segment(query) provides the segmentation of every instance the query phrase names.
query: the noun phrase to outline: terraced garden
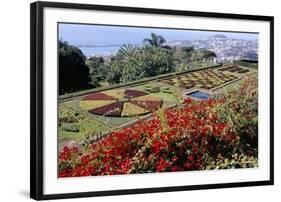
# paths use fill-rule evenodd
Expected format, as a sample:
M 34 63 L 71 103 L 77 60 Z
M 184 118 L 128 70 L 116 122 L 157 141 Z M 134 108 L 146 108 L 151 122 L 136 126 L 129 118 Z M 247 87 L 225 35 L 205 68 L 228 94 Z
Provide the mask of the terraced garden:
M 224 87 L 233 85 L 246 76 L 256 73 L 256 70 L 246 68 L 237 66 L 225 66 L 222 67 L 184 73 L 176 75 L 170 75 L 164 78 L 152 80 L 138 84 L 113 89 L 90 93 L 83 96 L 75 97 L 59 103 L 59 139 L 61 143 L 61 148 L 66 144 L 73 141 L 79 144 L 83 144 L 86 140 L 92 142 L 102 138 L 112 131 L 129 126 L 143 119 L 150 119 L 150 116 L 161 109 L 168 109 L 180 105 L 186 97 L 194 98 L 188 94 L 200 94 L 199 99 L 193 98 L 196 100 L 205 99 L 209 99 L 205 95 L 201 95 L 203 89 L 203 93 L 213 95 Z

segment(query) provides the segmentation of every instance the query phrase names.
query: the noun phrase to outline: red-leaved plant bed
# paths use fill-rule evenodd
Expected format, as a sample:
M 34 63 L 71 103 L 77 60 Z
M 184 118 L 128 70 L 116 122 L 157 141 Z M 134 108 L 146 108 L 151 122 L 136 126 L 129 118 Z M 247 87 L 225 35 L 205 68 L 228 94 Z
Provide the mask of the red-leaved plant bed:
M 111 104 L 110 104 L 100 107 L 99 107 L 88 111 L 91 113 L 95 114 L 108 116 L 119 117 L 121 116 L 121 114 L 123 107 L 123 102 L 115 102 Z
M 255 80 L 246 80 L 239 90 L 234 91 L 215 100 L 199 101 L 194 101 L 190 99 L 186 99 L 182 105 L 178 108 L 163 110 L 158 113 L 153 115 L 152 119 L 144 121 L 140 121 L 130 127 L 115 131 L 103 139 L 88 146 L 83 149 L 78 149 L 75 147 L 65 147 L 59 156 L 59 177 L 120 174 L 158 172 L 201 170 L 208 169 L 253 167 L 257 166 L 257 84 Z
M 93 93 L 88 95 L 83 98 L 83 100 L 115 100 L 117 99 L 113 97 L 100 92 L 96 92 L 98 93 Z
M 126 89 L 124 93 L 124 98 L 131 99 L 136 97 L 145 96 L 143 95 L 148 95 L 148 93 L 142 91 L 130 89 Z

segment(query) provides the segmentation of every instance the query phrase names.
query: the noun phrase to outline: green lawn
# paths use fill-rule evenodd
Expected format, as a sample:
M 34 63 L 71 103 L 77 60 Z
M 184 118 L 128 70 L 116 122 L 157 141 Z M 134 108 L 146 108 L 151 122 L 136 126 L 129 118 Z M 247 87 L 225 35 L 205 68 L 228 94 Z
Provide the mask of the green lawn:
M 173 87 L 175 86 L 170 86 L 163 84 L 159 82 L 152 82 L 145 84 L 134 87 L 135 89 L 151 93 L 153 95 L 160 97 L 164 103 L 165 105 L 165 102 L 178 103 L 182 98 L 179 88 Z M 158 87 L 159 89 L 158 91 L 157 89 Z M 154 91 L 155 88 L 156 90 Z
M 76 124 L 79 126 L 79 132 L 65 131 L 61 125 L 59 128 L 59 139 L 62 140 L 71 140 L 78 141 L 83 140 L 88 137 L 90 137 L 96 134 L 105 133 L 103 132 L 108 131 L 108 129 L 109 128 L 93 119 L 89 118 L 84 118 L 86 119 L 82 120 L 80 124 Z
M 82 114 L 63 104 L 60 104 L 59 109 L 59 116 L 60 118 L 65 117 L 69 117 L 67 118 L 71 121 L 66 121 L 61 123 L 58 128 L 58 132 L 59 140 L 71 140 L 78 141 L 85 140 L 85 138 L 90 137 L 94 135 L 99 135 L 106 132 L 110 130 L 110 128 L 104 124 L 97 120 L 93 118 L 86 115 Z

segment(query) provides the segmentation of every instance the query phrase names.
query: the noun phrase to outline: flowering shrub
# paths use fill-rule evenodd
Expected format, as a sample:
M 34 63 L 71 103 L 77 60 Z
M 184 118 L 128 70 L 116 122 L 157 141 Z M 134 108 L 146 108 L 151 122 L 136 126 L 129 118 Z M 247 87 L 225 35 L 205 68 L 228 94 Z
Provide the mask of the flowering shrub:
M 257 79 L 245 79 L 241 86 L 238 90 L 234 90 L 230 92 L 222 99 L 223 103 L 214 108 L 219 115 L 219 117 L 221 120 L 229 122 L 232 125 L 233 129 L 240 139 L 240 146 L 242 150 L 248 154 L 257 156 L 258 138 L 258 96 Z
M 246 80 L 242 85 L 240 89 L 231 92 L 216 99 L 211 99 L 204 101 L 195 101 L 187 98 L 182 105 L 177 108 L 169 109 L 162 109 L 153 115 L 151 119 L 139 122 L 129 127 L 113 132 L 106 137 L 84 149 L 77 149 L 76 147 L 64 148 L 59 157 L 59 177 L 98 175 L 104 175 L 137 173 L 179 171 L 226 168 L 249 167 L 257 167 L 257 84 L 254 80 Z

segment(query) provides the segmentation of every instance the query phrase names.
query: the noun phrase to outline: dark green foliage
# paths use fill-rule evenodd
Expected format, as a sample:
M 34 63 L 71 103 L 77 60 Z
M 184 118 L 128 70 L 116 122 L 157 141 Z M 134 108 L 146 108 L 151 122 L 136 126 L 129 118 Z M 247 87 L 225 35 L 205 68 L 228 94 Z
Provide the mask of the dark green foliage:
M 91 86 L 90 82 L 89 69 L 85 64 L 85 57 L 80 49 L 74 46 L 70 45 L 66 42 L 59 41 L 59 94 L 63 94 L 72 92 L 92 87 L 96 87 L 95 86 Z
M 258 61 L 252 60 L 236 60 L 238 61 L 233 61 L 234 64 L 247 67 L 257 69 L 258 67 Z
M 139 50 L 139 64 L 145 72 L 147 76 L 155 76 L 159 74 L 162 74 L 171 72 L 175 71 L 175 60 L 173 56 L 173 52 L 168 49 L 156 47 L 154 47 L 145 46 Z
M 142 78 L 141 73 L 140 71 L 139 73 L 139 69 L 135 60 L 135 56 L 138 50 L 137 47 L 134 46 L 130 44 L 125 44 L 120 48 L 115 57 L 112 58 L 110 64 L 111 68 L 107 76 L 107 81 L 112 84 L 115 83 L 119 83 L 122 81 L 130 81 Z
M 137 51 L 137 47 L 134 46 L 130 44 L 126 44 L 124 45 L 120 48 L 118 52 L 120 58 L 121 56 L 123 59 L 127 59 L 134 56 L 135 55 Z
M 182 51 L 187 54 L 190 53 L 191 53 L 195 50 L 194 49 L 191 45 L 190 47 L 182 47 Z
M 146 46 L 137 49 L 126 47 L 122 47 L 117 54 L 115 58 L 111 63 L 111 69 L 110 73 L 107 78 L 109 83 L 116 83 L 123 82 L 132 81 L 146 77 L 154 76 L 175 71 L 175 60 L 172 51 L 166 48 L 162 48 L 154 46 Z
M 69 132 L 78 132 L 80 131 L 80 127 L 78 123 L 62 123 L 61 127 L 62 129 L 63 130 Z
M 213 51 L 207 50 L 194 50 L 196 51 L 192 51 L 191 56 L 191 60 L 194 61 L 201 61 L 207 59 L 213 58 L 217 56 L 216 55 Z
M 156 35 L 155 33 L 151 33 L 151 38 L 147 38 L 143 39 L 143 43 L 146 44 L 151 45 L 149 46 L 162 47 L 166 42 L 166 40 L 160 35 Z
M 174 53 L 177 60 L 177 71 L 184 71 L 199 68 L 204 67 L 204 65 L 205 65 L 209 66 L 213 64 L 214 59 L 216 56 L 215 52 L 208 50 L 202 49 L 204 50 L 196 50 L 192 47 L 175 47 L 174 49 Z
M 94 56 L 86 60 L 86 65 L 89 67 L 91 79 L 91 84 L 97 87 L 100 85 L 99 82 L 104 81 L 106 78 L 110 69 L 109 65 L 105 64 L 105 62 L 103 58 L 99 56 Z

